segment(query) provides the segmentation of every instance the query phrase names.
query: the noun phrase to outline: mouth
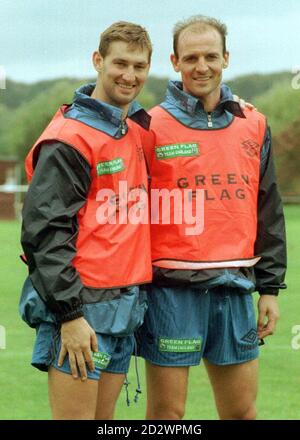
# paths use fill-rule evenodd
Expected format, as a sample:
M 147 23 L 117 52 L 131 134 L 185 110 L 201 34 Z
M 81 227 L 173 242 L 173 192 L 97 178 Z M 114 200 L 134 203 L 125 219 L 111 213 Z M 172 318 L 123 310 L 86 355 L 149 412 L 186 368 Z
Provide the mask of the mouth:
M 198 77 L 193 79 L 196 81 L 199 82 L 205 82 L 211 79 L 209 78 L 211 77 Z
M 120 88 L 124 90 L 129 91 L 133 90 L 135 87 L 135 85 L 128 85 L 120 83 L 116 83 Z

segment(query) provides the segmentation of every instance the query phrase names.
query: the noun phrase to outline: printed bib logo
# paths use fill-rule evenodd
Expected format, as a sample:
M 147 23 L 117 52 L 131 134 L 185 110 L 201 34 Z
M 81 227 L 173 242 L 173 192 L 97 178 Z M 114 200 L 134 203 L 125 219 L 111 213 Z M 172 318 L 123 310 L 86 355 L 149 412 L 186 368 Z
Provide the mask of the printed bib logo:
M 97 175 L 112 174 L 122 171 L 125 169 L 124 162 L 122 158 L 117 158 L 109 161 L 99 162 L 97 165 Z
M 92 354 L 92 358 L 94 362 L 95 366 L 101 369 L 106 369 L 110 361 L 111 357 L 111 356 L 106 353 L 102 352 L 95 352 Z
M 159 351 L 164 352 L 180 352 L 184 353 L 193 352 L 200 352 L 201 350 L 201 339 L 170 339 L 160 338 L 159 341 Z
M 242 147 L 248 156 L 252 157 L 257 156 L 258 158 L 259 154 L 259 150 L 260 148 L 258 143 L 250 139 L 247 140 L 242 142 Z
M 156 147 L 155 151 L 156 155 L 156 157 L 158 160 L 174 158 L 179 157 L 185 157 L 198 156 L 199 154 L 199 147 L 198 143 L 181 143 L 177 144 L 173 144 Z

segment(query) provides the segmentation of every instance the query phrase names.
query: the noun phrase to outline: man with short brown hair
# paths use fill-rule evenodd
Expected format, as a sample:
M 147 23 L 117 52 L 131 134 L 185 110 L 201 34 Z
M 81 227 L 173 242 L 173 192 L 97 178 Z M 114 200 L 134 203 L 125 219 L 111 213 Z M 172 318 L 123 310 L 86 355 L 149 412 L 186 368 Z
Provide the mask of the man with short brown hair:
M 142 26 L 118 21 L 102 33 L 99 50 L 93 53 L 93 64 L 98 74 L 96 83 L 83 86 L 77 90 L 72 105 L 61 107 L 26 157 L 26 170 L 30 184 L 23 210 L 22 244 L 29 267 L 29 276 L 24 287 L 20 305 L 22 318 L 38 330 L 31 364 L 44 371 L 48 371 L 49 395 L 53 419 L 112 419 L 117 398 L 120 392 L 134 347 L 133 331 L 142 323 L 146 305 L 145 295 L 138 286 L 151 282 L 150 234 L 146 207 L 140 206 L 142 221 L 134 223 L 118 221 L 124 198 L 129 200 L 131 192 L 137 190 L 147 192 L 147 173 L 142 148 L 139 125 L 148 130 L 151 118 L 134 100 L 143 87 L 149 71 L 152 48 L 148 34 Z M 109 197 L 109 221 L 102 221 L 101 211 L 104 204 L 103 189 Z M 119 193 L 120 183 L 128 188 L 123 195 Z

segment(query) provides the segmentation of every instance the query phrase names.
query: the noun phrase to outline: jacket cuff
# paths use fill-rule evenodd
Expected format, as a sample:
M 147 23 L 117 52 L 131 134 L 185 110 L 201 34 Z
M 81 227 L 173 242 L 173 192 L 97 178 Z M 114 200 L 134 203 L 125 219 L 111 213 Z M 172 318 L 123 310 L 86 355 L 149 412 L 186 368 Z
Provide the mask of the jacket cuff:
M 259 294 L 262 295 L 269 295 L 278 296 L 279 292 L 279 289 L 268 288 L 270 289 L 264 288 L 266 289 L 259 290 Z
M 260 295 L 271 295 L 278 296 L 280 288 L 281 289 L 287 289 L 287 285 L 285 283 L 281 283 L 278 285 L 272 286 L 272 285 L 264 287 L 262 287 L 257 289 Z
M 57 316 L 59 323 L 62 323 L 70 321 L 84 316 L 83 310 L 81 306 L 80 308 L 73 310 L 70 311 L 61 315 Z

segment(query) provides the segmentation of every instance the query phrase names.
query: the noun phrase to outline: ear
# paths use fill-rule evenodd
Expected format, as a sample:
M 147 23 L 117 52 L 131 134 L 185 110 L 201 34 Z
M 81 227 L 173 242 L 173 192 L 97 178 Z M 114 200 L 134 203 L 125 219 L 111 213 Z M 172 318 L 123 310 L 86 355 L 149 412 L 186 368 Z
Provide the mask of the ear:
M 103 65 L 103 58 L 98 51 L 95 51 L 93 54 L 92 58 L 94 67 L 97 72 L 100 73 Z
M 178 60 L 176 56 L 174 55 L 176 54 L 171 54 L 170 57 L 171 62 L 173 66 L 175 72 L 180 72 L 180 69 L 178 65 Z
M 229 52 L 225 52 L 225 54 L 223 56 L 223 66 L 221 67 L 226 68 L 227 68 L 229 64 Z

